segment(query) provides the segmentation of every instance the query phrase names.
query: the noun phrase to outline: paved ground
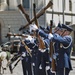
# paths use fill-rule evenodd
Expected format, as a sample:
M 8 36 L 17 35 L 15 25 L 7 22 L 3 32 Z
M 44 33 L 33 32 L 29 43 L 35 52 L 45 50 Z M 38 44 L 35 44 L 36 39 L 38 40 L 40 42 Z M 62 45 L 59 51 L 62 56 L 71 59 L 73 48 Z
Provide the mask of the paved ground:
M 5 69 L 5 73 L 2 75 L 23 75 L 22 70 L 21 62 L 19 62 L 16 68 L 13 70 L 13 74 L 10 73 L 9 68 L 6 70 Z
M 70 75 L 75 75 L 75 60 L 72 60 L 72 65 L 73 69 L 70 73 Z
M 16 68 L 13 70 L 15 72 L 12 74 L 10 73 L 9 69 L 5 70 L 5 73 L 3 75 L 23 75 L 22 70 L 21 62 L 19 62 Z M 75 75 L 75 60 L 71 60 L 72 62 L 73 69 L 70 73 L 70 75 Z

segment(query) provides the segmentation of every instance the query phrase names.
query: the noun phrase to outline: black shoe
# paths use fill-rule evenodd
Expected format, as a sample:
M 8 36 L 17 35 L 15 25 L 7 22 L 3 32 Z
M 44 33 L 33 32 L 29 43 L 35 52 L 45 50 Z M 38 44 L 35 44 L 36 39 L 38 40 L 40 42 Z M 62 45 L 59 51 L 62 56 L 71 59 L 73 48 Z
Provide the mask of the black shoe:
M 13 65 L 9 65 L 9 69 L 12 75 L 13 72 L 12 67 L 12 66 Z

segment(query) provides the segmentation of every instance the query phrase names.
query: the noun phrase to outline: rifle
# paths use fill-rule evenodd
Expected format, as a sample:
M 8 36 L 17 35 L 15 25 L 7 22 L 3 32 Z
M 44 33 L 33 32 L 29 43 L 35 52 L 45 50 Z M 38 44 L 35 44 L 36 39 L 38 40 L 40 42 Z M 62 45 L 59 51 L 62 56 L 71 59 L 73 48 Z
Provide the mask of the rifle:
M 13 65 L 11 64 L 16 61 L 20 56 L 21 58 L 22 53 L 20 54 L 16 54 L 8 61 L 7 68 L 9 65 Z
M 39 45 L 39 49 L 44 49 L 45 47 L 44 43 L 42 39 L 39 35 L 38 33 L 37 38 L 38 36 Z M 34 17 L 35 19 L 35 23 L 38 27 L 38 23 L 36 15 L 36 9 L 35 11 L 36 6 L 34 2 L 33 7 Z
M 6 38 L 10 36 L 14 36 L 14 37 L 18 36 L 21 37 L 19 36 L 27 38 L 29 36 L 22 34 L 17 34 L 7 33 L 6 37 L 5 35 Z
M 22 38 L 19 38 L 22 43 L 26 49 L 26 50 L 29 54 L 32 58 L 32 55 L 30 50 L 26 44 L 25 44 L 23 40 L 20 39 Z M 11 33 L 12 34 L 8 34 L 8 36 L 18 36 L 16 33 L 15 35 Z
M 50 45 L 50 56 L 52 59 L 51 65 L 52 71 L 56 72 L 54 71 L 56 71 L 56 66 L 55 59 L 53 57 L 54 52 L 53 47 L 53 42 L 51 40 Z M 51 21 L 50 29 L 50 33 L 52 33 L 52 29 L 53 21 Z M 62 36 L 63 35 L 66 30 L 65 30 L 62 32 L 63 33 L 58 35 Z M 56 32 L 60 30 L 58 29 L 53 33 L 58 33 Z
M 38 18 L 44 14 L 46 9 L 47 9 L 54 4 L 50 1 L 48 2 L 50 3 L 46 4 L 48 5 L 43 8 L 36 14 L 36 18 Z M 24 26 L 20 28 L 19 27 L 19 31 L 25 28 L 30 25 L 34 20 L 35 22 L 35 17 L 31 19 L 31 21 Z
M 50 58 L 52 59 L 51 66 L 53 72 L 57 71 L 56 70 L 56 66 L 55 59 L 53 57 L 54 52 L 53 47 L 53 42 L 51 40 L 50 45 Z M 53 21 L 50 21 L 50 25 L 51 23 L 50 28 L 50 33 L 52 33 L 52 29 Z
M 26 50 L 32 58 L 32 55 L 30 49 L 31 48 L 27 48 L 29 47 L 24 43 L 24 41 L 20 39 L 20 40 L 26 49 Z
M 22 59 L 18 59 L 16 63 L 15 62 L 13 69 L 12 67 L 12 71 L 17 65 L 20 61 Z

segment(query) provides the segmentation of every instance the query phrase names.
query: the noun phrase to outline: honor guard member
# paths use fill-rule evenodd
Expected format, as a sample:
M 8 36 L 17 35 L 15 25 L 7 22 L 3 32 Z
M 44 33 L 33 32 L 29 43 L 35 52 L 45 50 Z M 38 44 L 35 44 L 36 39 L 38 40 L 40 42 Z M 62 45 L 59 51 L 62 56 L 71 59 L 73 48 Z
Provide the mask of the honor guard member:
M 25 48 L 23 46 L 20 47 L 20 52 L 22 52 L 24 54 L 22 56 L 23 57 L 23 60 L 22 59 L 23 73 L 24 73 L 24 75 L 32 75 L 33 74 L 36 75 L 37 72 L 36 71 L 37 71 L 36 66 L 37 65 L 36 63 L 38 63 L 36 61 L 37 59 L 38 44 L 37 44 L 37 39 L 35 38 L 35 36 L 33 36 L 33 33 L 32 34 L 30 33 L 30 35 L 28 35 L 28 38 L 26 38 L 24 42 L 26 43 L 26 45 L 30 48 L 31 51 L 32 57 L 29 56 L 29 54 L 26 52 Z M 30 35 L 31 35 L 31 36 Z M 27 73 L 26 73 L 27 72 Z
M 46 73 L 49 75 L 51 74 L 47 71 L 50 71 L 49 60 L 49 52 L 48 54 L 49 50 L 47 42 L 49 40 L 45 39 L 47 40 L 43 40 L 45 44 L 46 48 L 44 49 L 40 49 L 38 50 L 37 61 L 36 59 L 37 63 L 37 66 L 39 67 L 37 67 L 39 71 L 39 75 L 43 75 L 41 74 L 46 75 Z
M 44 49 L 39 49 L 38 52 L 37 61 L 36 59 L 37 63 L 36 67 L 38 70 L 39 74 L 37 75 L 43 75 L 41 74 L 45 75 L 48 74 L 46 75 L 50 75 L 50 69 L 49 56 L 49 42 L 50 44 L 49 40 L 50 39 L 44 38 L 41 34 L 42 37 L 41 38 L 43 37 L 43 39 L 43 40 L 45 47 Z M 33 31 L 33 30 L 36 31 L 38 29 L 35 24 L 30 26 L 30 30 Z M 40 28 L 39 31 L 42 31 L 43 32 Z M 38 33 L 38 32 L 37 31 L 37 33 Z
M 41 27 L 40 28 L 40 29 L 44 30 L 38 33 L 44 34 L 44 32 L 48 34 L 49 34 L 50 30 L 50 26 L 45 27 L 47 28 Z M 55 75 L 55 72 L 52 72 L 51 69 L 51 63 L 52 61 L 50 57 L 50 53 L 49 56 L 49 62 L 50 70 L 47 71 L 48 75 Z M 45 38 L 45 39 L 49 40 L 47 42 L 50 46 L 50 42 L 49 39 Z M 52 29 L 52 34 L 54 32 Z M 44 37 L 46 36 L 40 35 Z M 57 27 L 58 29 L 60 28 L 58 27 Z
M 49 34 L 43 33 L 40 31 L 34 26 L 32 27 L 35 28 L 39 33 L 39 34 L 46 38 L 51 39 L 49 40 L 53 39 L 51 40 L 56 43 L 55 44 L 54 46 L 57 57 L 56 58 L 56 63 L 57 75 L 69 75 L 70 70 L 72 70 L 71 61 L 70 60 L 70 56 L 72 45 L 72 37 L 70 35 L 71 31 L 72 33 L 72 28 L 68 26 L 62 24 L 61 28 L 62 27 L 59 31 L 58 29 L 56 34 L 55 32 L 53 35 L 51 33 Z M 52 36 L 53 38 L 51 38 Z M 54 55 L 54 57 L 55 57 L 55 56 Z
M 59 24 L 59 27 L 60 29 L 57 28 L 56 31 L 57 32 L 53 34 L 53 38 L 52 39 L 54 43 L 55 41 L 54 47 L 57 58 L 56 59 L 56 65 L 57 73 L 56 71 L 57 75 L 69 75 L 70 70 L 72 70 L 71 62 L 70 57 L 71 50 L 72 46 L 72 37 L 70 35 L 71 31 L 72 33 L 72 28 L 63 24 L 60 26 Z M 46 34 L 46 36 L 47 36 L 47 35 Z
M 56 33 L 53 39 L 54 42 L 55 40 L 55 46 L 54 46 L 57 54 L 58 54 L 56 61 L 57 61 L 57 75 L 69 75 L 70 70 L 72 70 L 71 62 L 70 57 L 71 50 L 72 46 L 72 37 L 70 35 L 71 31 L 72 33 L 72 28 L 66 25 L 62 24 L 62 25 L 61 29 L 57 32 L 57 35 Z
M 45 33 L 47 33 L 47 36 L 48 34 L 51 36 L 51 34 L 48 33 L 50 32 L 50 26 L 47 26 L 46 28 L 42 28 L 42 30 L 44 30 L 44 32 L 43 31 L 39 32 L 41 36 L 45 37 L 45 38 L 47 38 Z M 59 30 L 61 29 L 61 26 L 59 22 L 58 25 L 54 30 L 52 30 L 53 35 L 55 33 Z M 55 75 L 55 72 L 53 72 L 52 70 L 50 70 L 50 75 Z M 55 48 L 53 48 L 54 49 L 54 56 L 55 56 L 54 59 L 57 60 L 55 59 L 57 54 L 55 53 Z M 50 68 L 51 68 L 52 59 L 50 58 Z M 50 41 L 48 41 L 49 43 L 48 44 L 50 43 Z M 46 32 L 44 33 L 44 32 Z M 51 39 L 49 38 L 49 39 Z M 56 62 L 55 62 L 56 63 Z
M 56 27 L 54 32 L 53 35 L 54 36 L 52 40 L 56 43 L 54 44 L 54 49 L 55 49 L 55 55 L 54 55 L 54 58 L 56 58 L 56 69 L 57 69 L 57 75 L 68 75 L 69 74 L 69 72 L 73 68 L 71 67 L 71 62 L 70 62 L 70 52 L 71 52 L 71 48 L 72 48 L 72 37 L 69 35 L 71 32 L 72 31 L 72 28 L 71 28 L 65 25 L 62 25 L 59 22 L 58 27 Z M 56 37 L 56 36 L 59 36 L 59 37 Z M 65 44 L 67 44 L 65 45 Z M 67 55 L 67 54 L 69 54 Z M 60 63 L 62 63 L 60 64 Z M 57 33 L 57 34 L 56 33 Z M 65 37 L 66 37 L 66 38 Z M 66 47 L 65 47 L 66 46 Z M 57 58 L 56 57 L 57 57 Z
M 31 58 L 29 54 L 26 50 L 23 44 L 22 43 L 20 44 L 19 53 L 22 53 L 21 59 L 22 61 L 23 75 L 32 75 L 31 62 Z M 29 36 L 28 38 L 24 40 L 24 43 L 28 46 L 30 43 Z
M 29 43 L 28 48 L 29 46 L 32 51 L 32 53 L 31 64 L 32 66 L 32 71 L 34 75 L 38 75 L 37 63 L 38 63 L 37 59 L 38 53 L 38 41 L 34 34 L 33 35 L 33 32 L 29 34 L 33 37 L 31 37 L 30 44 Z

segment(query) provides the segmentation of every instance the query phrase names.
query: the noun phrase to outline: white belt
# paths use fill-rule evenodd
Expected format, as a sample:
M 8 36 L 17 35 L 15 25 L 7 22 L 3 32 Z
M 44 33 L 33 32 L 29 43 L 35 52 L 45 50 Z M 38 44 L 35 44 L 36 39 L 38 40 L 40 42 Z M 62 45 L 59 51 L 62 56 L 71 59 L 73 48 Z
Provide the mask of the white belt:
M 47 49 L 39 49 L 39 52 L 40 50 L 43 54 L 46 50 Z

